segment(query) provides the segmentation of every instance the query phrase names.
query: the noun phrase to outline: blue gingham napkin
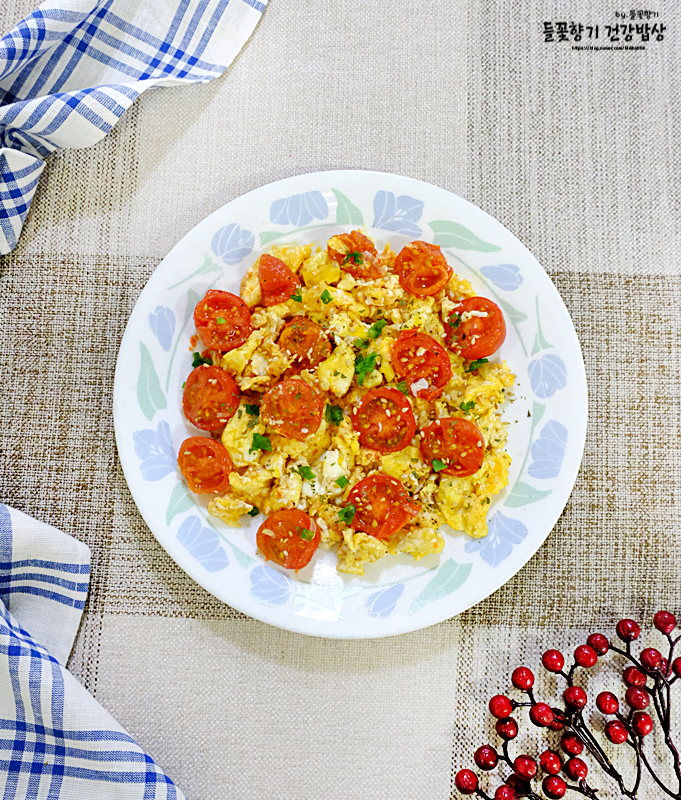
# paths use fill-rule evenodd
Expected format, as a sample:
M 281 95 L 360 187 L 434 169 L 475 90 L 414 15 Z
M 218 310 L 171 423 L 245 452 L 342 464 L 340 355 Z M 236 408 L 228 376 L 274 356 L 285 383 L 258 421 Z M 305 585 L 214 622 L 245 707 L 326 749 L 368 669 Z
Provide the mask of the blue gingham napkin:
M 209 81 L 220 75 L 235 57 L 255 27 L 268 0 L 48 0 L 0 40 L 0 255 L 14 249 L 44 166 L 44 158 L 57 149 L 89 147 L 103 138 L 140 94 L 148 88 Z
M 90 553 L 88 547 L 56 529 L 0 504 L 0 796 L 5 800 L 183 800 L 184 795 L 154 762 L 64 667 L 73 644 L 88 591 Z

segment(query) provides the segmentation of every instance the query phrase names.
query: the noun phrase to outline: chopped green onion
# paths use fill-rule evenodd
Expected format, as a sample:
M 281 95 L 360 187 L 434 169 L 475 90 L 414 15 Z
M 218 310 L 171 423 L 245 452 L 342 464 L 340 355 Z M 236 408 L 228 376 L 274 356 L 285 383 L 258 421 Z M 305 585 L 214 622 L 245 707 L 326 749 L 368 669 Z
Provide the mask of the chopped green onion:
M 290 296 L 290 299 L 297 302 L 302 302 L 302 295 L 298 292 L 296 292 Z
M 249 512 L 247 512 L 249 516 L 254 517 L 258 515 L 259 511 L 257 507 L 253 506 Z
M 306 528 L 302 528 L 299 534 L 301 538 L 308 542 L 312 542 L 315 536 L 314 532 Z
M 192 367 L 196 368 L 204 364 L 212 365 L 212 359 L 208 358 L 208 359 L 202 357 L 199 352 L 193 352 L 193 358 Z
M 335 405 L 327 404 L 325 410 L 325 418 L 327 423 L 332 424 L 338 425 L 342 422 L 343 418 L 343 409 L 339 406 Z
M 335 480 L 335 483 L 342 489 L 349 485 L 350 482 L 346 476 L 340 476 L 339 478 Z
M 328 289 L 325 289 L 322 293 L 320 297 L 320 298 L 325 305 L 331 302 L 333 298 Z
M 256 404 L 250 404 L 246 403 L 245 408 L 248 414 L 255 417 L 258 417 L 260 413 L 260 406 Z
M 252 444 L 249 450 L 249 453 L 255 452 L 256 450 L 271 451 L 272 449 L 272 445 L 270 439 L 266 436 L 261 435 L 256 432 L 253 435 Z
M 405 381 L 404 379 L 397 383 L 396 388 L 404 394 L 407 395 L 409 394 L 409 388 L 408 388 L 406 380 Z
M 432 463 L 433 469 L 437 472 L 438 472 L 446 468 L 447 468 L 448 465 L 442 461 L 438 459 L 433 459 Z
M 226 324 L 226 322 L 225 318 L 222 317 L 218 317 L 216 320 L 217 324 L 221 325 Z
M 489 362 L 487 358 L 483 358 L 471 362 L 466 368 L 466 372 L 471 372 L 477 370 L 481 366 Z
M 363 256 L 360 252 L 351 252 L 346 255 L 343 261 L 343 265 L 347 263 L 348 261 L 353 260 L 356 265 L 363 263 Z
M 351 523 L 354 518 L 356 512 L 356 508 L 353 504 L 349 504 L 343 508 L 339 510 L 338 514 L 338 518 L 344 522 Z
M 355 373 L 357 376 L 357 382 L 359 386 L 363 385 L 364 377 L 375 369 L 377 354 L 373 353 L 365 356 L 358 354 L 355 359 Z
M 308 480 L 314 480 L 316 476 L 310 467 L 305 465 L 301 465 L 296 469 L 303 479 Z
M 373 323 L 370 327 L 367 332 L 368 336 L 372 339 L 376 339 L 381 333 L 383 329 L 388 323 L 388 321 L 384 319 L 379 319 Z
M 460 405 L 460 409 L 465 413 L 467 413 L 471 411 L 475 406 L 476 405 L 475 401 L 470 401 L 466 402 L 462 402 Z

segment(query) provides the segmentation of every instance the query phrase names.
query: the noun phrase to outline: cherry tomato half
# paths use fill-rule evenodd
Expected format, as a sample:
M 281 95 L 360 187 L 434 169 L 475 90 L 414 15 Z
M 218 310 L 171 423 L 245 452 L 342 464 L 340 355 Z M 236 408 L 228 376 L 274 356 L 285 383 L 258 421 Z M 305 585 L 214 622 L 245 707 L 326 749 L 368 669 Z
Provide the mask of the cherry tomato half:
M 266 254 L 260 257 L 259 272 L 259 277 L 263 306 L 270 307 L 285 302 L 301 287 L 301 281 L 289 267 L 281 260 Z
M 447 344 L 457 353 L 467 360 L 475 360 L 487 357 L 497 351 L 506 338 L 506 327 L 503 314 L 498 305 L 488 298 L 476 296 L 457 302 L 447 322 Z
M 354 505 L 355 513 L 350 525 L 353 529 L 364 532 L 386 542 L 418 512 L 418 507 L 411 502 L 409 495 L 400 481 L 384 474 L 374 474 L 362 480 L 353 487 L 348 496 L 348 503 Z
M 345 233 L 332 237 L 327 244 L 327 252 L 330 258 L 337 262 L 347 272 L 355 278 L 364 279 L 377 279 L 382 273 L 375 246 L 371 240 L 359 231 L 354 230 L 350 233 Z
M 261 406 L 260 417 L 281 435 L 301 441 L 317 431 L 321 423 L 323 408 L 323 404 L 319 395 L 312 387 L 299 378 L 291 378 L 283 381 L 271 388 L 264 394 Z
M 465 419 L 449 417 L 436 420 L 424 429 L 420 449 L 425 460 L 432 466 L 434 459 L 448 466 L 436 471 L 449 475 L 464 477 L 472 475 L 479 470 L 483 462 L 485 446 L 484 438 L 476 425 Z
M 194 309 L 194 321 L 199 336 L 208 349 L 223 352 L 229 351 L 242 345 L 248 338 L 252 330 L 250 309 L 238 296 L 226 291 L 210 289 Z
M 418 297 L 434 295 L 444 287 L 452 276 L 453 271 L 442 254 L 440 247 L 423 241 L 417 240 L 405 246 L 396 257 L 394 265 L 401 285 L 405 290 Z
M 271 515 L 262 523 L 257 532 L 256 539 L 258 548 L 267 560 L 271 560 L 285 568 L 298 570 L 306 566 L 310 561 L 319 544 L 321 536 L 320 530 L 308 514 L 297 509 L 285 509 L 276 512 Z
M 391 361 L 393 368 L 399 377 L 406 378 L 412 395 L 427 400 L 432 400 L 439 395 L 452 377 L 452 367 L 447 352 L 434 338 L 415 329 L 400 332 L 391 352 Z M 411 388 L 417 383 L 417 389 Z
M 221 428 L 235 414 L 239 404 L 240 391 L 233 378 L 221 368 L 213 365 L 201 365 L 192 371 L 185 382 L 182 403 L 185 416 L 194 426 L 202 430 L 211 431 Z
M 297 371 L 305 369 L 311 369 L 331 355 L 331 345 L 323 329 L 305 316 L 295 316 L 286 323 L 280 335 L 278 343 L 280 348 L 295 358 L 291 368 Z
M 416 423 L 411 404 L 401 391 L 393 388 L 377 388 L 369 391 L 363 398 L 360 405 L 352 414 L 352 422 L 355 429 L 359 434 L 359 442 L 364 447 L 384 453 L 399 451 L 410 443 L 415 433 Z
M 191 491 L 197 494 L 218 494 L 229 489 L 229 474 L 233 468 L 233 464 L 227 451 L 220 441 L 196 435 L 185 440 L 180 447 L 178 458 L 178 465 L 189 486 Z

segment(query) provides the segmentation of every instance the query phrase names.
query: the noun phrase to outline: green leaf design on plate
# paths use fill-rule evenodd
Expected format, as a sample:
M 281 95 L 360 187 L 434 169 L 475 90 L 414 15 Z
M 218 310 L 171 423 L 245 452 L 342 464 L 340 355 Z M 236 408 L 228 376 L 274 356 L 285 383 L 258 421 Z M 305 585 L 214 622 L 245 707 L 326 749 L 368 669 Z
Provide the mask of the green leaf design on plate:
M 287 234 L 285 233 L 274 231 L 264 231 L 259 234 L 260 238 L 260 247 L 263 247 L 273 241 L 277 239 L 281 238 Z
M 194 507 L 194 504 L 184 484 L 178 482 L 173 489 L 166 514 L 166 524 L 169 524 L 175 516 Z
M 137 383 L 137 396 L 140 407 L 145 416 L 151 421 L 157 411 L 167 407 L 165 396 L 161 388 L 152 358 L 146 346 L 140 341 L 141 365 Z
M 227 538 L 223 536 L 222 538 L 231 548 L 237 561 L 242 568 L 248 568 L 252 564 L 256 562 L 256 560 L 247 554 L 235 545 Z
M 497 301 L 508 318 L 517 325 L 527 319 L 527 315 L 519 311 L 507 302 L 504 301 L 498 298 Z
M 537 295 L 536 300 L 536 308 L 537 330 L 531 355 L 534 355 L 544 349 L 553 348 L 553 345 L 547 341 L 542 332 L 539 309 L 539 299 Z
M 409 610 L 409 615 L 413 614 L 424 606 L 442 598 L 452 593 L 466 581 L 472 569 L 472 563 L 460 565 L 452 559 L 448 559 L 442 565 L 434 576 L 413 602 Z
M 332 190 L 338 202 L 336 214 L 336 222 L 341 225 L 363 225 L 363 216 L 361 212 L 344 194 L 337 190 L 333 189 Z
M 521 507 L 538 501 L 546 497 L 551 494 L 553 490 L 538 490 L 529 485 L 519 481 L 515 485 L 512 492 L 505 498 L 504 505 L 511 508 Z
M 197 276 L 217 272 L 222 272 L 223 268 L 212 259 L 210 255 L 206 254 L 202 266 L 194 272 L 168 288 L 169 291 L 175 288 Z
M 478 251 L 479 252 L 495 252 L 501 250 L 502 248 L 486 242 L 479 238 L 470 230 L 459 223 L 445 220 L 438 220 L 428 223 L 435 234 L 434 243 L 442 247 L 452 247 L 457 249 Z

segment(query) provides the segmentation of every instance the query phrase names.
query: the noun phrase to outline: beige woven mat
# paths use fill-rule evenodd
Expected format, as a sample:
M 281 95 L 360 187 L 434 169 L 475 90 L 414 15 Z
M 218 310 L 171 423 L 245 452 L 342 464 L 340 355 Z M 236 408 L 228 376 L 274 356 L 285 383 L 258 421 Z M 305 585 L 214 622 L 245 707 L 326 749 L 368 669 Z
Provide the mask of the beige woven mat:
M 558 18 L 553 4 L 453 2 L 378 4 L 272 0 L 254 36 L 223 78 L 207 86 L 150 91 L 98 147 L 51 157 L 17 251 L 0 261 L 0 500 L 61 528 L 88 543 L 94 556 L 91 594 L 70 668 L 194 800 L 238 798 L 448 798 L 453 768 L 470 763 L 472 751 L 489 736 L 485 699 L 508 684 L 506 676 L 517 663 L 535 664 L 548 643 L 570 649 L 593 627 L 608 631 L 622 613 L 645 617 L 663 603 L 679 609 L 680 367 L 678 185 L 679 49 L 672 36 L 640 53 L 585 53 L 542 42 L 541 22 Z M 165 555 L 139 516 L 117 463 L 111 414 L 114 365 L 126 320 L 143 285 L 168 249 L 210 211 L 251 188 L 299 172 L 332 168 L 376 169 L 410 175 L 462 194 L 498 218 L 526 244 L 550 273 L 570 312 L 583 346 L 590 392 L 590 420 L 583 466 L 571 499 L 554 532 L 533 560 L 496 594 L 467 613 L 424 632 L 371 642 L 328 642 L 277 631 L 247 618 L 203 592 Z M 604 24 L 614 11 L 585 1 L 560 11 Z M 675 22 L 670 9 L 662 13 L 670 30 Z

